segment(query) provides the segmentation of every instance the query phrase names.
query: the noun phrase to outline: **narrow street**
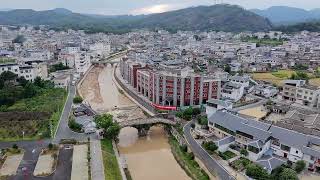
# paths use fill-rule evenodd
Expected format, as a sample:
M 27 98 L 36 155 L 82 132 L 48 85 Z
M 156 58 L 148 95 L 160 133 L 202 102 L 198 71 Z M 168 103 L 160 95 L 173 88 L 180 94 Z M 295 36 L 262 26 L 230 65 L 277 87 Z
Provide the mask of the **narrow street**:
M 59 122 L 57 130 L 55 133 L 54 139 L 51 141 L 56 144 L 60 142 L 61 139 L 75 139 L 79 141 L 86 141 L 88 136 L 82 133 L 78 133 L 71 131 L 68 125 L 69 114 L 71 113 L 72 106 L 74 97 L 76 92 L 76 87 L 74 86 L 70 86 L 69 89 L 69 94 Z
M 191 124 L 194 122 L 190 121 L 189 123 L 185 125 L 183 131 L 184 131 L 184 135 L 192 151 L 195 155 L 197 157 L 203 162 L 209 171 L 213 174 L 217 173 L 221 179 L 226 180 L 235 180 L 235 178 L 229 174 L 227 170 L 209 155 L 195 140 L 192 136 L 191 131 Z

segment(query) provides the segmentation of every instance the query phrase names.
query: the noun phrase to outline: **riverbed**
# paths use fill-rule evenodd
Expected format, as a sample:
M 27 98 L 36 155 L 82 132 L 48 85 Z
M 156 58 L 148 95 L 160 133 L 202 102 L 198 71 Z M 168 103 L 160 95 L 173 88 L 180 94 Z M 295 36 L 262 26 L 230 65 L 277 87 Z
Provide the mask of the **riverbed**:
M 171 152 L 170 146 L 168 143 L 168 139 L 162 126 L 156 126 L 151 128 L 147 136 L 145 137 L 138 137 L 137 129 L 128 127 L 121 129 L 119 136 L 119 141 L 118 146 L 121 156 L 125 157 L 127 165 L 133 180 L 188 180 L 190 179 L 174 158 Z M 94 110 L 101 113 L 107 112 L 112 114 L 116 117 L 124 117 L 127 119 L 140 117 L 146 118 L 141 109 L 137 107 L 127 111 L 122 111 L 118 110 L 110 112 L 110 110 L 116 107 L 132 106 L 136 105 L 132 101 L 119 91 L 113 81 L 112 76 L 113 68 L 109 66 L 107 67 L 94 67 L 83 82 L 80 88 L 81 93 L 84 97 L 85 101 L 89 103 Z

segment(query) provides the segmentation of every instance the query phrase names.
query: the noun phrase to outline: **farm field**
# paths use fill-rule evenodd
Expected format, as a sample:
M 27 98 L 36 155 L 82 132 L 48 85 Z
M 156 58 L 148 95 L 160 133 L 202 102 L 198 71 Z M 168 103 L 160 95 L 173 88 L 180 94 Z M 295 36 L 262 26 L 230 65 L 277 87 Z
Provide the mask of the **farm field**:
M 33 140 L 38 139 L 47 138 L 51 136 L 51 129 L 53 133 L 57 127 L 57 126 L 67 95 L 66 91 L 63 89 L 45 89 L 40 95 L 30 98 L 22 99 L 16 102 L 12 105 L 4 109 L 4 112 L 0 112 L 0 141 L 15 141 L 23 139 L 26 140 Z
M 295 73 L 295 71 L 293 70 L 281 70 L 274 72 L 258 73 L 254 73 L 252 74 L 252 78 L 255 80 L 260 80 L 265 81 L 278 86 L 282 86 L 283 85 L 283 81 L 290 78 L 293 73 Z M 313 74 L 309 73 L 307 73 L 310 78 L 309 82 L 311 85 L 320 86 L 320 78 L 312 78 L 314 77 Z

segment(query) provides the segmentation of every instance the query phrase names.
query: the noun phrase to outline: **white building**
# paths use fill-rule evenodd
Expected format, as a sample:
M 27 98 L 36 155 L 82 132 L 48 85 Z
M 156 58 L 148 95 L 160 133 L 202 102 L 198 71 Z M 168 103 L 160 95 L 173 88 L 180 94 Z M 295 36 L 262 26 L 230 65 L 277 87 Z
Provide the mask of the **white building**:
M 92 51 L 93 54 L 99 55 L 103 57 L 107 56 L 109 55 L 111 51 L 111 47 L 110 43 L 96 43 L 94 44 L 93 44 L 89 46 L 89 50 Z
M 244 93 L 244 86 L 230 82 L 226 83 L 222 88 L 222 91 L 221 96 L 224 98 L 230 99 L 234 101 L 235 102 L 239 101 L 243 95 Z
M 90 68 L 91 64 L 90 56 L 84 51 L 81 51 L 83 52 L 77 53 L 75 55 L 75 64 L 74 62 L 75 67 L 74 67 L 77 73 L 83 74 Z

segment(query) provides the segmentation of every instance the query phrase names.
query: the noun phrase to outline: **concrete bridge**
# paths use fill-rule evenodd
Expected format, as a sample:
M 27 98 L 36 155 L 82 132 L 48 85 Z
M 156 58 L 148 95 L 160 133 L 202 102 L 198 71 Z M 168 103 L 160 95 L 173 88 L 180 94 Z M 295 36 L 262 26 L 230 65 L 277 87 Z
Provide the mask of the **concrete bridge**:
M 97 66 L 106 66 L 111 65 L 111 67 L 115 67 L 113 66 L 119 63 L 119 61 L 109 61 L 105 60 L 107 61 L 101 60 L 97 61 L 93 61 L 92 62 L 91 61 L 92 65 Z
M 144 119 L 140 118 L 139 119 L 123 121 L 119 123 L 119 124 L 121 128 L 128 127 L 133 127 L 137 129 L 138 131 L 139 136 L 146 136 L 147 134 L 147 133 L 151 127 L 158 124 L 171 125 L 175 125 L 177 122 L 173 120 L 162 118 L 157 117 L 153 117 L 153 118 Z

